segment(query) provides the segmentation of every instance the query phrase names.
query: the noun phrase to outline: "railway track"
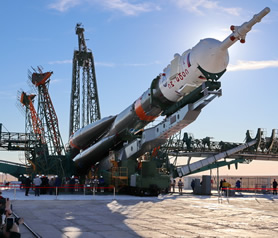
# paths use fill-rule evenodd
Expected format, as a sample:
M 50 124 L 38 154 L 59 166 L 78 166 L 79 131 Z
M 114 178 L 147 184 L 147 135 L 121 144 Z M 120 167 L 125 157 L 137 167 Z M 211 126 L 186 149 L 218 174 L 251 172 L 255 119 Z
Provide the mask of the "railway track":
M 20 229 L 21 237 L 27 238 L 31 237 L 29 238 L 33 237 L 38 238 L 42 238 L 42 236 L 41 236 L 36 232 L 29 226 L 24 222 L 22 225 L 24 226 L 22 227 L 21 225 Z M 19 218 L 19 217 L 14 211 L 13 213 L 14 217 Z

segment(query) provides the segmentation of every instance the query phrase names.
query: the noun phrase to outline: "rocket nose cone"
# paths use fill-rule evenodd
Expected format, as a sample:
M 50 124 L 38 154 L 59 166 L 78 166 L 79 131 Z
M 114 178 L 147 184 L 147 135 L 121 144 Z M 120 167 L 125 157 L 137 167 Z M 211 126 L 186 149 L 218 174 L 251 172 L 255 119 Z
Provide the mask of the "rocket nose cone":
M 194 48 L 193 46 L 192 52 L 195 60 L 197 64 L 201 66 L 202 68 L 208 72 L 213 73 L 217 73 L 221 72 L 226 69 L 229 59 L 228 52 L 227 50 L 223 50 L 220 48 L 221 42 L 215 39 L 213 39 L 207 38 L 209 39 L 204 39 L 199 42 Z

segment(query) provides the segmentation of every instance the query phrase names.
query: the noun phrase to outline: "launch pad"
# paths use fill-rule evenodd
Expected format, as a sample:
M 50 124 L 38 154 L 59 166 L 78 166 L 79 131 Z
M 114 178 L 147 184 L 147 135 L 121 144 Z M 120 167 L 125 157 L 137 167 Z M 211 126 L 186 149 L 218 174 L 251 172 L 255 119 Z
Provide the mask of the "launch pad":
M 105 196 L 99 196 L 86 198 L 82 195 L 69 196 L 66 202 L 61 197 L 61 200 L 55 200 L 54 197 L 47 199 L 42 196 L 25 198 L 24 193 L 22 197 L 18 194 L 17 200 L 12 201 L 14 210 L 17 215 L 24 218 L 26 224 L 28 225 L 42 237 L 116 237 L 198 237 L 202 238 L 213 237 L 248 237 L 267 238 L 276 237 L 275 219 L 278 211 L 277 204 L 278 200 L 277 196 L 261 194 L 262 195 L 247 194 L 242 197 L 233 197 L 228 200 L 224 199 L 220 204 L 217 196 L 194 196 L 189 193 L 182 195 L 171 195 L 152 197 L 116 196 L 116 198 Z M 22 236 L 27 238 L 29 233 L 20 226 Z M 49 194 L 44 196 L 52 197 Z M 13 191 L 10 196 L 13 197 Z

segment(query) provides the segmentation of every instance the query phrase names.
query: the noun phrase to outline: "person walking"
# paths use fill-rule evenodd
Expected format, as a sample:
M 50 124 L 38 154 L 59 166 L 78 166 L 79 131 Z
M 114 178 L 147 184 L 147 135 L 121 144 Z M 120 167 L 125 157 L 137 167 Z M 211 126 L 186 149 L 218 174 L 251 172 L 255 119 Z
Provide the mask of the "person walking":
M 241 185 L 241 181 L 238 179 L 236 182 L 236 188 L 239 189 L 240 189 Z
M 38 174 L 37 174 L 35 178 L 33 179 L 33 183 L 35 186 L 35 196 L 40 196 L 40 187 L 42 183 L 42 181 Z
M 222 190 L 225 196 L 228 196 L 229 192 L 230 187 L 231 189 L 231 184 L 224 179 L 222 183 Z
M 62 182 L 59 176 L 57 175 L 55 175 L 55 180 L 54 184 L 56 188 L 56 195 L 59 195 L 60 190 L 62 183 Z
M 240 193 L 241 188 L 240 190 L 241 186 L 241 179 L 243 178 L 241 178 L 237 180 L 235 185 L 236 185 L 237 192 Z
M 73 195 L 74 191 L 75 183 L 75 178 L 73 174 L 69 182 L 70 191 Z
M 54 190 L 55 182 L 53 175 L 49 181 L 49 194 L 52 195 Z
M 42 186 L 41 190 L 41 194 L 47 194 L 49 186 L 49 180 L 47 176 L 43 175 L 41 179 L 42 181 L 41 188 Z
M 183 184 L 183 183 L 180 178 L 178 182 L 178 187 L 180 195 L 182 194 Z
M 100 188 L 101 192 L 104 192 L 104 186 L 105 182 L 103 176 L 100 176 L 99 183 Z
M 174 179 L 171 185 L 172 185 L 172 191 L 174 194 L 176 185 L 176 180 Z
M 219 191 L 222 191 L 223 184 L 223 180 L 221 179 L 219 186 Z
M 99 179 L 98 181 L 97 177 L 94 177 L 93 184 L 93 192 L 97 192 L 98 187 L 99 183 Z
M 192 179 L 191 183 L 191 187 L 194 193 L 195 183 L 195 179 Z
M 31 187 L 32 182 L 30 178 L 29 177 L 28 175 L 25 180 L 25 196 L 28 196 L 30 187 Z
M 277 181 L 274 179 L 272 184 L 273 188 L 273 195 L 277 195 Z

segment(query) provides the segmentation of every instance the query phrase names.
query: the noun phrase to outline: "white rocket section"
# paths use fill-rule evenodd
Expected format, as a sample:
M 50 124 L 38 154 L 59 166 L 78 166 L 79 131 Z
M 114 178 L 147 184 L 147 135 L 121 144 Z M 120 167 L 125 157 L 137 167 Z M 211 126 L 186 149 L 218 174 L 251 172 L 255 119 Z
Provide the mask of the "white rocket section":
M 195 67 L 200 66 L 205 70 L 208 72 L 213 73 L 219 73 L 226 69 L 227 66 L 229 62 L 229 59 L 228 50 L 223 50 L 219 47 L 223 43 L 215 39 L 207 38 L 209 39 L 204 39 L 199 42 L 195 47 L 193 47 L 191 54 L 192 63 Z M 199 77 L 198 73 L 201 71 L 197 71 L 197 75 L 194 76 Z
M 176 102 L 181 98 L 191 92 L 196 88 L 200 86 L 203 82 L 207 80 L 198 68 L 199 65 L 208 72 L 213 73 L 219 73 L 226 69 L 229 61 L 229 57 L 227 49 L 223 51 L 220 47 L 222 42 L 211 38 L 207 38 L 202 40 L 195 46 L 191 49 L 186 51 L 180 56 L 179 54 L 175 54 L 173 59 L 169 65 L 165 68 L 160 80 L 159 86 L 162 93 L 167 99 L 171 101 Z
M 209 38 L 201 40 L 196 46 L 186 51 L 181 56 L 175 53 L 174 58 L 168 66 L 164 69 L 159 82 L 160 89 L 164 97 L 173 102 L 179 101 L 179 99 L 188 94 L 201 85 L 206 79 L 197 66 L 199 66 L 207 72 L 216 74 L 225 70 L 229 62 L 228 48 L 239 40 L 244 44 L 246 35 L 252 28 L 252 26 L 258 22 L 260 22 L 263 17 L 270 12 L 270 9 L 267 7 L 257 14 L 249 21 L 244 23 L 240 26 L 230 26 L 233 33 L 226 38 L 223 42 L 217 41 L 219 40 Z

